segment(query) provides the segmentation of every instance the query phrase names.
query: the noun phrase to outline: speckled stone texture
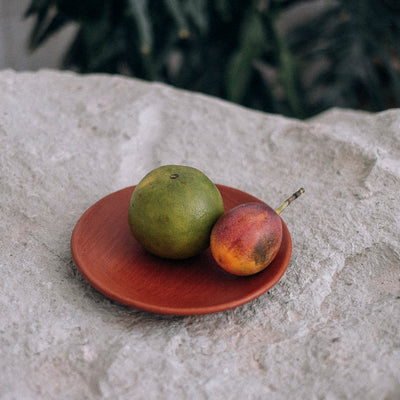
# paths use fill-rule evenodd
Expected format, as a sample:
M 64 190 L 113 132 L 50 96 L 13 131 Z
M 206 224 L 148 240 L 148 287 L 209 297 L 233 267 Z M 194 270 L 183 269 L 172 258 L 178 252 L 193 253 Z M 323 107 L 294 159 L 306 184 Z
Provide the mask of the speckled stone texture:
M 132 79 L 102 75 L 81 76 L 71 73 L 44 70 L 36 73 L 0 72 L 0 168 L 1 172 L 0 239 L 0 399 L 273 399 L 330 399 L 400 400 L 400 109 L 375 114 L 334 109 L 305 122 L 257 112 L 202 95 L 179 91 L 161 84 L 151 84 Z M 307 191 L 282 215 L 292 235 L 293 253 L 289 268 L 279 283 L 264 295 L 242 307 L 216 314 L 188 317 L 161 316 L 123 306 L 102 296 L 83 279 L 71 260 L 70 237 L 77 220 L 90 205 L 111 192 L 137 183 L 148 170 L 167 163 L 185 164 L 199 168 L 215 182 L 245 190 L 275 207 L 302 185 Z

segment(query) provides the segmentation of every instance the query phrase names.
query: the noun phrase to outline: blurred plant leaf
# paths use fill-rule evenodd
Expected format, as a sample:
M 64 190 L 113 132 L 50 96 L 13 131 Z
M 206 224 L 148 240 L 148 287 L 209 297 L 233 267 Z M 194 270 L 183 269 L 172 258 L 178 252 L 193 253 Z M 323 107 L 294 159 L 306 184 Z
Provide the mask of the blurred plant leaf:
M 48 23 L 44 27 L 44 20 L 41 21 L 40 26 L 35 27 L 35 32 L 32 36 L 32 39 L 30 43 L 30 48 L 33 50 L 37 48 L 45 41 L 51 36 L 58 31 L 67 24 L 68 20 L 65 16 L 57 12 Z
M 30 16 L 40 12 L 47 9 L 52 5 L 53 1 L 54 0 L 33 0 L 28 7 L 24 13 L 24 17 L 26 18 Z
M 186 0 L 184 4 L 186 13 L 191 19 L 194 23 L 194 24 L 203 35 L 208 29 L 208 23 L 207 4 L 206 0 Z
M 47 19 L 49 11 L 49 7 L 40 7 L 39 8 L 37 4 L 36 7 L 30 7 L 30 11 L 25 14 L 28 16 L 35 15 L 35 21 L 32 29 L 30 34 L 29 43 L 29 47 L 31 50 L 35 50 L 37 46 L 36 45 L 38 39 L 41 35 L 45 25 L 47 24 Z
M 177 26 L 178 30 L 178 35 L 181 39 L 185 39 L 189 37 L 190 33 L 188 22 L 181 3 L 179 0 L 164 0 L 166 6 L 169 10 Z
M 150 53 L 152 49 L 153 45 L 153 36 L 151 23 L 151 19 L 149 13 L 148 6 L 148 0 L 129 0 L 129 10 L 132 12 L 128 14 L 131 15 L 135 18 L 140 43 L 139 47 L 141 53 L 146 54 Z
M 239 48 L 234 53 L 228 62 L 226 76 L 226 89 L 228 101 L 241 102 L 245 94 L 252 75 L 255 72 L 254 63 L 261 54 L 263 49 L 266 38 L 264 29 L 260 15 L 257 10 L 252 10 L 245 19 L 241 27 L 239 39 Z

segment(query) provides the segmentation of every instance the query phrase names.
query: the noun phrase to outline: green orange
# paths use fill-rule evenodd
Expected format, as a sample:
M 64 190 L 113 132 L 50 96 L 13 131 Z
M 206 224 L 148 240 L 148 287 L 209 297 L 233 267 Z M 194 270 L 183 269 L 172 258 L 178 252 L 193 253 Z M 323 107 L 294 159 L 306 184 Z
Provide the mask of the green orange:
M 139 183 L 133 191 L 129 207 L 129 224 L 132 232 L 137 241 L 152 254 L 165 258 L 178 259 L 188 258 L 199 254 L 209 246 L 211 230 L 217 220 L 224 212 L 223 199 L 217 187 L 207 176 L 196 168 L 180 165 L 166 165 L 150 171 Z

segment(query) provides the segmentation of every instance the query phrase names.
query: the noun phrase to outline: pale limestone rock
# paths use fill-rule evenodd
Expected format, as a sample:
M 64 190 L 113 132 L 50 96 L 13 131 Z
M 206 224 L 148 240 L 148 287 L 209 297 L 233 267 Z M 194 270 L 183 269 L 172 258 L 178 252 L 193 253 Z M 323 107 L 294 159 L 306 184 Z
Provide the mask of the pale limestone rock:
M 400 398 L 400 161 L 400 109 L 374 114 L 335 109 L 303 122 L 249 110 L 213 98 L 127 78 L 102 75 L 81 76 L 65 72 L 16 73 L 4 70 L 0 75 L 0 168 L 1 172 L 0 247 L 2 279 L 0 283 L 0 391 L 2 399 L 299 399 L 335 399 L 394 400 Z M 273 289 L 247 305 L 222 313 L 192 317 L 161 316 L 122 306 L 98 293 L 78 273 L 71 259 L 69 241 L 74 225 L 87 208 L 106 194 L 136 183 L 150 169 L 170 162 L 198 167 L 216 182 L 242 189 L 275 206 L 303 185 L 307 191 L 283 216 L 293 239 L 293 254 L 287 273 Z

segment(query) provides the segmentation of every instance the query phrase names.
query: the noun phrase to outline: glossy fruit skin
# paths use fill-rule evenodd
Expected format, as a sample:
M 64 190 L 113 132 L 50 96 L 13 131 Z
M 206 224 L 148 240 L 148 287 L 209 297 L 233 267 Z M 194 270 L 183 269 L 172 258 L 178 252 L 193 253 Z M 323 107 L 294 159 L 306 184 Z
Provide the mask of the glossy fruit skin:
M 185 259 L 199 254 L 209 247 L 210 235 L 213 225 L 224 212 L 224 207 L 222 197 L 217 187 L 208 177 L 196 168 L 179 165 L 165 165 L 149 172 L 139 183 L 134 190 L 130 202 L 128 217 L 130 228 L 137 241 L 149 252 L 160 257 L 172 259 Z
M 212 230 L 210 242 L 210 246 L 212 254 L 216 262 L 224 269 L 233 274 L 242 276 L 255 274 L 263 270 L 272 262 L 280 248 L 282 240 L 282 221 L 278 214 L 270 207 L 263 203 L 247 203 L 238 206 L 225 213 L 216 223 Z

